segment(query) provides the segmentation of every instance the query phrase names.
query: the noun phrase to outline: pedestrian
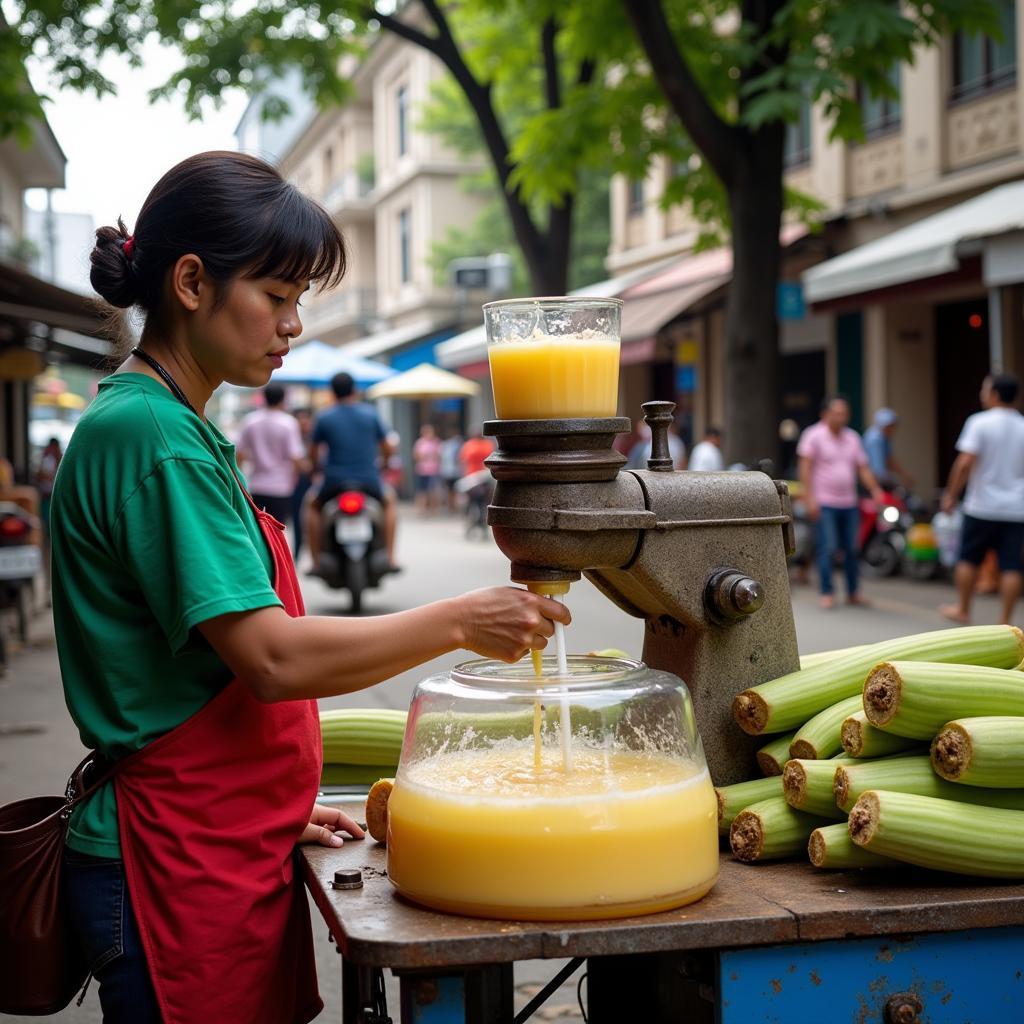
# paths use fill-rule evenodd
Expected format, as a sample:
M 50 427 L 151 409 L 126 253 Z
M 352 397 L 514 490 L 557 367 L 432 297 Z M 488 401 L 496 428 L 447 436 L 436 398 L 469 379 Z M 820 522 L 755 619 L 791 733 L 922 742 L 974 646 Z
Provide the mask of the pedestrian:
M 458 510 L 458 494 L 456 488 L 456 483 L 462 474 L 459 456 L 464 440 L 459 431 L 454 428 L 443 441 L 441 446 L 440 469 L 440 474 L 448 509 L 452 514 Z
M 345 272 L 344 243 L 331 217 L 270 166 L 246 154 L 216 151 L 191 157 L 170 170 L 152 189 L 130 234 L 122 223 L 99 228 L 91 257 L 93 286 L 111 305 L 140 309 L 142 337 L 100 389 L 76 426 L 54 486 L 51 511 L 54 624 L 66 702 L 84 743 L 114 762 L 115 776 L 72 813 L 63 865 L 68 937 L 83 949 L 97 982 L 105 1024 L 240 1022 L 251 1024 L 304 1024 L 320 1014 L 308 905 L 294 864 L 297 841 L 340 846 L 343 832 L 362 837 L 359 825 L 337 809 L 315 805 L 322 765 L 316 699 L 359 690 L 460 646 L 510 663 L 547 642 L 555 619 L 569 621 L 562 605 L 508 586 L 464 594 L 405 612 L 368 618 L 306 617 L 285 536 L 244 490 L 235 471 L 235 448 L 205 413 L 219 384 L 263 388 L 302 330 L 297 303 L 310 285 L 330 286 Z M 112 173 L 130 174 L 130 160 L 113 162 Z
M 984 411 L 968 416 L 956 445 L 958 453 L 941 500 L 942 512 L 951 513 L 966 485 L 960 545 L 954 579 L 958 594 L 958 603 L 941 606 L 941 613 L 957 623 L 970 622 L 971 602 L 980 567 L 988 551 L 995 551 L 998 560 L 1001 622 L 1008 624 L 1022 587 L 1022 549 L 1024 545 L 1024 418 L 1015 406 L 1019 387 L 1017 378 L 1007 373 L 986 377 L 979 394 Z
M 350 374 L 341 371 L 330 380 L 335 404 L 316 419 L 310 441 L 309 461 L 312 466 L 323 466 L 322 480 L 307 502 L 307 528 L 313 575 L 317 573 L 322 543 L 322 508 L 325 503 L 347 489 L 358 487 L 383 505 L 383 539 L 391 571 L 399 571 L 394 557 L 397 531 L 397 501 L 393 491 L 382 485 L 379 462 L 387 459 L 391 451 L 387 430 L 375 408 L 361 399 Z
M 300 467 L 291 499 L 291 514 L 293 529 L 293 558 L 297 561 L 301 552 L 305 534 L 304 525 L 305 517 L 303 511 L 305 499 L 312 485 L 312 475 L 314 468 L 306 457 Z M 293 414 L 299 427 L 303 450 L 307 452 L 310 444 L 313 425 L 312 408 L 305 406 L 294 409 Z
M 44 535 L 48 533 L 49 525 L 49 515 L 51 500 L 55 478 L 63 455 L 60 440 L 56 437 L 50 437 L 40 454 L 34 477 L 35 485 L 39 495 L 39 517 L 41 521 Z
M 485 437 L 479 427 L 475 427 L 461 449 L 459 455 L 463 476 L 466 476 L 480 472 L 486 469 L 485 460 L 494 450 L 494 442 L 489 438 Z
M 299 473 L 307 467 L 306 451 L 302 444 L 301 430 L 298 421 L 284 409 L 285 388 L 273 382 L 263 389 L 264 407 L 248 414 L 243 421 L 237 444 L 237 452 L 241 466 L 248 476 L 248 484 L 254 501 L 287 527 L 291 519 L 292 501 Z
M 415 469 L 416 489 L 415 504 L 421 515 L 426 515 L 433 511 L 436 506 L 437 489 L 440 475 L 441 457 L 441 443 L 432 424 L 424 424 L 421 428 L 419 437 L 413 446 L 413 457 Z
M 864 433 L 863 443 L 871 470 L 881 485 L 890 487 L 899 479 L 908 490 L 914 483 L 911 475 L 896 458 L 893 452 L 893 436 L 899 424 L 898 414 L 892 408 L 881 408 L 874 414 L 872 426 Z
M 835 603 L 832 579 L 833 560 L 837 552 L 843 552 L 848 602 L 853 605 L 868 604 L 859 592 L 858 535 L 859 515 L 857 489 L 858 478 L 877 503 L 882 501 L 881 489 L 871 470 L 859 435 L 849 427 L 850 407 L 844 396 L 832 396 L 823 401 L 820 421 L 804 430 L 798 445 L 799 474 L 808 516 L 817 526 L 816 534 L 817 560 L 820 582 L 820 603 L 823 608 L 832 608 Z
M 703 440 L 695 445 L 690 454 L 688 465 L 690 471 L 722 471 L 726 468 L 721 450 L 722 438 L 722 432 L 718 427 L 710 426 L 705 429 Z

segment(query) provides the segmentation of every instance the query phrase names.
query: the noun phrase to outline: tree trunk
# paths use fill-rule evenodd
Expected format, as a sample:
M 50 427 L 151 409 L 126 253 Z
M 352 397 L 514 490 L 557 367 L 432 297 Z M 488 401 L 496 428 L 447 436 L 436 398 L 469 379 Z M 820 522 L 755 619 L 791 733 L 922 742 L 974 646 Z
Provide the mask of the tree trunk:
M 747 136 L 745 158 L 740 161 L 729 197 L 732 225 L 733 275 L 726 306 L 725 349 L 725 444 L 731 461 L 740 461 L 756 467 L 758 459 L 770 458 L 778 465 L 780 408 L 780 383 L 776 295 L 781 259 L 779 236 L 783 206 L 782 155 L 784 124 L 775 123 Z

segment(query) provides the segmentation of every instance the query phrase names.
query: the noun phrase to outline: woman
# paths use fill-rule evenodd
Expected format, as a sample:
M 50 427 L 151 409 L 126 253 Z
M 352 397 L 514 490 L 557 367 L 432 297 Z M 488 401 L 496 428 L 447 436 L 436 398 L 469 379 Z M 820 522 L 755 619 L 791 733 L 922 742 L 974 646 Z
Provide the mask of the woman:
M 441 443 L 432 424 L 425 424 L 421 428 L 419 437 L 413 445 L 413 456 L 415 467 L 416 503 L 421 515 L 429 514 L 436 506 L 437 487 L 441 462 Z
M 72 817 L 66 861 L 70 914 L 98 978 L 105 1022 L 138 1024 L 225 1021 L 303 1024 L 319 1013 L 308 909 L 293 867 L 295 842 L 341 843 L 340 831 L 362 837 L 354 820 L 314 803 L 321 764 L 316 698 L 358 690 L 458 647 L 510 661 L 547 642 L 562 606 L 512 588 L 487 589 L 398 614 L 367 619 L 306 618 L 281 524 L 256 509 L 237 474 L 233 447 L 203 413 L 220 382 L 262 388 L 301 330 L 298 305 L 309 285 L 334 285 L 346 268 L 343 241 L 328 215 L 260 160 L 232 153 L 206 153 L 190 158 L 168 172 L 152 190 L 130 235 L 123 225 L 98 229 L 90 276 L 95 289 L 115 307 L 138 307 L 145 317 L 140 344 L 100 386 L 97 397 L 80 421 L 60 467 L 53 495 L 54 614 L 67 704 L 85 742 L 118 761 L 116 775 Z

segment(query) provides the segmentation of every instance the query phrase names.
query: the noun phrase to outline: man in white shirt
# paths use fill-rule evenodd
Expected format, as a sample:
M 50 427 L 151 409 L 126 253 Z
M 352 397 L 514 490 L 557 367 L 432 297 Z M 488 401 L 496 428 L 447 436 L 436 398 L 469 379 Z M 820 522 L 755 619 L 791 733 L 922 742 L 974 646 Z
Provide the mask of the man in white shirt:
M 967 623 L 970 617 L 970 605 L 980 565 L 989 550 L 996 550 L 999 565 L 1003 623 L 1009 623 L 1013 608 L 1022 590 L 1022 550 L 1024 546 L 1024 418 L 1014 405 L 1019 388 L 1016 377 L 1001 374 L 987 377 L 983 383 L 980 397 L 984 411 L 968 417 L 957 443 L 958 456 L 953 465 L 941 504 L 944 512 L 952 511 L 961 492 L 966 484 L 959 558 L 955 571 L 959 602 L 941 607 L 942 614 L 956 622 Z
M 688 469 L 692 471 L 723 471 L 725 467 L 724 459 L 721 451 L 722 433 L 718 427 L 709 426 L 705 431 L 703 440 L 696 444 L 691 452 L 688 465 Z

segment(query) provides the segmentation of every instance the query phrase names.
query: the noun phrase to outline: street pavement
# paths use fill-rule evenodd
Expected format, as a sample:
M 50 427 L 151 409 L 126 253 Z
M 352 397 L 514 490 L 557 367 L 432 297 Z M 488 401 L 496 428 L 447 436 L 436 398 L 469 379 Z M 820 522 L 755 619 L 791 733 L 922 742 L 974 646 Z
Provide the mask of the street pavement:
M 31 795 L 59 792 L 84 751 L 64 706 L 50 617 L 44 613 L 35 620 L 29 645 L 12 656 L 8 674 L 0 679 L 0 803 Z M 490 540 L 466 539 L 460 521 L 449 518 L 421 520 L 405 508 L 399 532 L 398 559 L 406 570 L 366 597 L 364 615 L 393 612 L 484 586 L 506 584 L 509 564 Z M 830 611 L 820 610 L 813 586 L 793 587 L 793 602 L 800 648 L 803 653 L 868 642 L 947 626 L 934 609 L 953 597 L 949 582 L 921 583 L 898 579 L 865 583 L 864 592 L 873 604 L 868 608 L 839 607 Z M 570 652 L 615 647 L 639 657 L 642 645 L 642 624 L 624 615 L 585 581 L 574 586 L 567 599 L 575 620 L 567 635 Z M 368 706 L 406 708 L 416 682 L 429 674 L 447 669 L 467 657 L 464 652 L 442 657 L 367 691 L 323 701 L 323 707 Z M 314 911 L 318 966 L 326 1008 L 319 1021 L 340 1021 L 340 973 L 338 957 Z M 302 578 L 309 614 L 345 615 L 347 595 L 327 589 L 318 579 Z M 562 966 L 557 960 L 516 965 L 517 1008 Z M 576 1006 L 576 981 L 573 977 L 537 1015 L 539 1020 L 583 1021 Z M 101 1017 L 94 987 L 80 1008 L 72 1006 L 52 1019 L 69 1024 L 99 1024 Z M 998 612 L 995 598 L 979 598 L 974 621 L 995 622 Z M 389 1004 L 393 1020 L 399 1019 L 395 985 L 389 980 Z M 27 1023 L 38 1018 L 4 1018 Z

